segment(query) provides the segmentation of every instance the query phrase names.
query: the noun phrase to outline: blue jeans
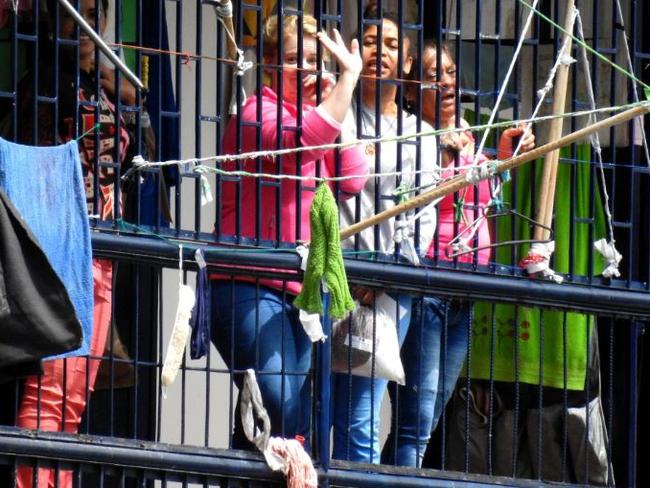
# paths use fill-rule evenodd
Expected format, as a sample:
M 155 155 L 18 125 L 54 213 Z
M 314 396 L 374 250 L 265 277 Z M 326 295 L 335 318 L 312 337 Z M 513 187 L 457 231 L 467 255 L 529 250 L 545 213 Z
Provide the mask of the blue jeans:
M 333 445 L 332 458 L 337 459 L 368 463 L 380 463 L 379 437 L 381 404 L 389 381 L 382 379 L 373 379 L 345 374 L 335 373 L 332 377 L 331 387 L 332 403 Z M 412 296 L 404 294 L 390 296 L 408 311 L 398 324 L 398 335 L 400 346 L 403 342 L 410 323 Z
M 420 467 L 431 433 L 435 428 L 445 406 L 451 397 L 467 353 L 471 305 L 469 302 L 462 302 L 431 297 L 414 299 L 411 324 L 401 352 L 406 378 L 406 385 L 390 389 L 394 421 L 391 426 L 391 430 L 382 454 L 382 463 L 406 466 Z
M 308 376 L 311 364 L 311 342 L 305 333 L 298 318 L 298 311 L 291 304 L 293 298 L 290 294 L 283 297 L 281 292 L 253 284 L 237 282 L 212 281 L 212 309 L 213 315 L 211 331 L 212 339 L 228 367 L 233 371 L 237 386 L 241 388 L 245 370 L 251 367 L 255 370 L 263 401 L 270 418 L 272 435 L 291 438 L 298 434 L 308 438 L 311 406 Z M 242 431 L 238 401 L 233 439 L 233 448 L 253 449 Z

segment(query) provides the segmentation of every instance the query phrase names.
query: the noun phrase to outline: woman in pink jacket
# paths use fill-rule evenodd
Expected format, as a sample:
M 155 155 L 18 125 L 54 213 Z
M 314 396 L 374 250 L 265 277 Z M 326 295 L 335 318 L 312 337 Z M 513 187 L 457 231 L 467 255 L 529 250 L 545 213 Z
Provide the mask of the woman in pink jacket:
M 224 152 L 228 154 L 321 145 L 335 142 L 341 131 L 341 124 L 348 110 L 361 69 L 358 43 L 354 40 L 349 50 L 336 30 L 333 39 L 318 30 L 316 19 L 305 14 L 302 18 L 302 39 L 299 39 L 299 18 L 295 16 L 274 17 L 268 20 L 264 29 L 264 61 L 271 79 L 270 86 L 246 100 L 237 117 L 231 119 L 225 131 Z M 232 277 L 215 276 L 212 288 L 212 339 L 231 371 L 240 373 L 250 367 L 256 370 L 265 406 L 271 418 L 272 435 L 290 437 L 308 434 L 310 403 L 308 375 L 311 363 L 311 342 L 303 330 L 292 302 L 300 290 L 300 283 L 240 276 Z M 310 240 L 309 210 L 317 182 L 243 177 L 239 179 L 223 179 L 220 219 L 216 229 L 218 236 L 269 247 Z M 338 183 L 340 197 L 357 193 L 364 187 L 368 169 L 364 156 L 356 146 L 340 151 L 308 150 L 283 156 L 259 158 L 225 164 L 224 169 L 310 177 L 359 176 Z M 318 83 L 317 41 L 338 61 L 340 72 L 338 81 L 326 72 Z M 232 445 L 236 448 L 251 448 L 244 436 L 240 421 L 236 420 Z M 282 55 L 278 61 L 278 31 L 281 27 Z M 242 374 L 235 374 L 235 382 L 241 386 Z M 323 101 L 316 106 L 319 91 Z M 302 52 L 297 48 L 302 41 Z

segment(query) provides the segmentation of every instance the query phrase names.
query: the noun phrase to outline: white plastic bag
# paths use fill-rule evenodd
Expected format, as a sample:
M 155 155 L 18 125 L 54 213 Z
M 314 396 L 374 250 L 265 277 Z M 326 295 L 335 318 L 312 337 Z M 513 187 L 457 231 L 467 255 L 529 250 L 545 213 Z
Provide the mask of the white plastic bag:
M 336 321 L 332 324 L 332 372 L 347 373 L 358 376 L 381 378 L 396 382 L 401 385 L 405 384 L 405 375 L 401 359 L 397 331 L 397 318 L 402 319 L 408 311 L 385 293 L 378 294 L 373 307 L 360 305 L 344 319 Z

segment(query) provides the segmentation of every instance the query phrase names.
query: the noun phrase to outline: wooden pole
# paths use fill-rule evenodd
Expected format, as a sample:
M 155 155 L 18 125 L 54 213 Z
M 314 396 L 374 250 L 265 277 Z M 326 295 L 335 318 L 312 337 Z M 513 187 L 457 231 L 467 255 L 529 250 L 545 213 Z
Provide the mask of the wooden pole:
M 650 102 L 625 111 L 586 127 L 513 158 L 503 161 L 497 165 L 496 172 L 500 173 L 517 167 L 528 162 L 544 156 L 550 152 L 584 139 L 596 132 L 628 121 L 637 117 L 641 117 L 650 112 Z M 342 241 L 366 229 L 410 210 L 421 207 L 437 199 L 458 191 L 472 184 L 466 180 L 465 175 L 458 175 L 432 190 L 421 194 L 403 203 L 388 209 L 367 219 L 361 221 L 341 230 L 340 235 Z
M 552 223 L 560 149 L 559 148 L 546 154 L 544 162 L 541 185 L 537 200 L 535 221 L 542 224 L 534 227 L 534 241 L 544 241 L 550 239 L 550 230 Z M 567 90 L 570 65 L 561 62 L 557 71 L 554 84 L 552 115 L 559 115 L 565 112 Z M 567 0 L 564 24 L 565 34 L 562 40 L 562 46 L 566 46 L 562 56 L 570 56 L 573 38 L 567 33 L 572 33 L 574 24 L 574 0 Z M 549 141 L 558 140 L 562 136 L 563 128 L 563 118 L 557 118 L 550 121 L 549 134 Z

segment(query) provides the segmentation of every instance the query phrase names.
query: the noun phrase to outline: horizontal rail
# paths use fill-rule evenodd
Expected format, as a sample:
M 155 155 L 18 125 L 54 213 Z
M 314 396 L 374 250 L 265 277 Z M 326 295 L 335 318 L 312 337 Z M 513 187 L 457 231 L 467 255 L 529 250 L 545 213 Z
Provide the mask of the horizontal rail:
M 433 292 L 467 298 L 473 300 L 493 300 L 501 302 L 548 307 L 634 318 L 647 319 L 650 315 L 650 292 L 641 290 L 620 289 L 612 287 L 571 284 L 557 284 L 547 280 L 522 277 L 485 274 L 466 271 L 406 266 L 399 264 L 347 258 L 345 262 L 348 278 L 354 283 L 383 288 L 394 288 L 417 293 Z M 245 271 L 258 276 L 278 276 L 284 279 L 301 279 L 299 258 L 296 253 L 289 250 L 285 252 L 264 251 L 254 252 L 233 248 L 223 253 L 226 247 L 205 247 L 206 260 L 211 269 L 233 271 L 233 267 L 254 267 Z M 94 254 L 101 257 L 138 262 L 146 262 L 166 267 L 178 267 L 178 248 L 163 240 L 126 235 L 113 235 L 102 232 L 93 232 L 92 237 Z M 193 251 L 188 245 L 184 252 L 184 258 L 190 268 L 195 267 Z
M 282 482 L 282 475 L 269 469 L 261 455 L 243 451 L 174 445 L 97 436 L 74 436 L 67 434 L 28 431 L 11 427 L 0 426 L 0 458 L 4 455 L 46 460 L 50 462 L 60 462 L 105 465 L 116 467 L 153 470 L 159 472 L 191 474 L 200 476 L 231 477 Z M 366 465 L 337 461 L 332 461 L 327 474 L 317 469 L 320 479 L 326 478 L 331 486 L 366 487 L 415 487 L 480 488 L 498 486 L 518 488 L 539 487 L 538 481 L 498 478 L 460 473 L 446 473 L 435 470 L 408 468 L 380 465 Z M 575 485 L 562 484 L 567 488 Z

